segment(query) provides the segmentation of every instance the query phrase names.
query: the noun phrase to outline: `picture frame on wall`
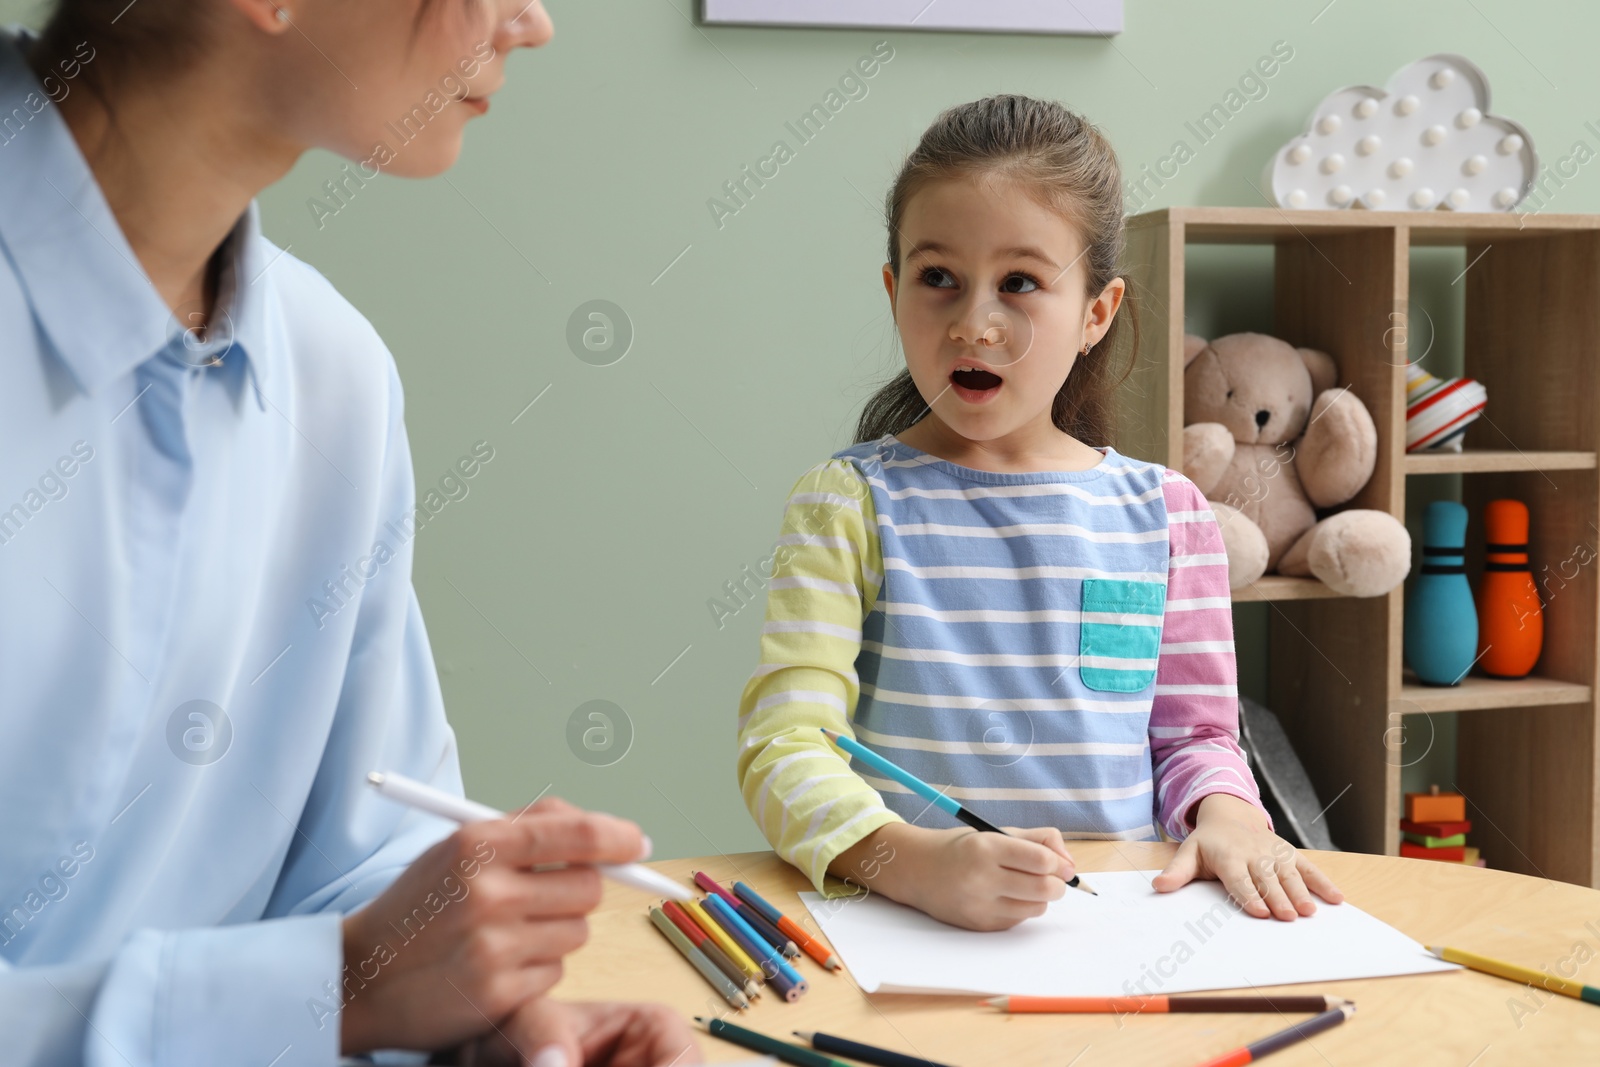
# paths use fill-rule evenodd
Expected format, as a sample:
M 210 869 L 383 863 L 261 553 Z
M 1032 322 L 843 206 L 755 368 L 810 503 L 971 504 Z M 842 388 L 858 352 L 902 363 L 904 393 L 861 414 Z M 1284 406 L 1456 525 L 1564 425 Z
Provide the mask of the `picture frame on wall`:
M 702 23 L 713 25 L 901 29 L 940 31 L 1053 34 L 1110 36 L 1123 30 L 1123 0 L 702 0 Z

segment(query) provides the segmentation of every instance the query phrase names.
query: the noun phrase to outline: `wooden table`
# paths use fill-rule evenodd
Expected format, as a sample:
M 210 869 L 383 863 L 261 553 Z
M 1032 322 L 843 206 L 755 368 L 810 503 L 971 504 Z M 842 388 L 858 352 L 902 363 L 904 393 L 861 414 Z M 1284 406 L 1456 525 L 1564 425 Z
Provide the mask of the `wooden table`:
M 787 1004 L 769 990 L 736 1022 L 784 1038 L 794 1029 L 824 1030 L 961 1067 L 1095 1067 L 1102 1064 L 1195 1064 L 1299 1020 L 1265 1015 L 1009 1016 L 981 1007 L 970 997 L 862 993 L 845 970 L 831 974 L 804 955 L 798 965 L 811 990 L 798 1004 Z M 1341 995 L 1357 1002 L 1357 1015 L 1343 1026 L 1266 1061 L 1277 1067 L 1404 1063 L 1407 1067 L 1600 1064 L 1600 1007 L 1473 972 L 1463 972 L 1326 983 L 1277 989 Z M 1576 978 L 1600 986 L 1600 891 L 1501 871 L 1364 854 L 1313 853 L 1352 902 L 1423 943 L 1447 943 L 1551 970 L 1577 965 Z M 646 895 L 608 882 L 605 900 L 591 919 L 590 943 L 569 959 L 557 995 L 571 999 L 664 1000 L 688 1016 L 722 1014 L 730 1009 L 648 921 Z M 703 869 L 725 885 L 743 879 L 810 931 L 816 927 L 795 894 L 811 887 L 804 877 L 769 851 L 658 862 L 653 867 L 677 879 Z M 1082 871 L 1160 869 L 1175 848 L 1172 844 L 1073 841 L 1068 843 Z M 747 1052 L 706 1035 L 701 1041 L 707 1063 L 741 1059 Z

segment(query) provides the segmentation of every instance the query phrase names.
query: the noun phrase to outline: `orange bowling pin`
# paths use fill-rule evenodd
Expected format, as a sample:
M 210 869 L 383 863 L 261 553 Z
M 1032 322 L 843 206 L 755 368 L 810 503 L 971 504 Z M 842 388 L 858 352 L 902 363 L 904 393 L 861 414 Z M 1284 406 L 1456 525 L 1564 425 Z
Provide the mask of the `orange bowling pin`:
M 1528 553 L 1529 513 L 1525 503 L 1512 499 L 1489 500 L 1485 508 L 1485 562 L 1477 599 L 1479 618 L 1479 667 L 1488 676 L 1519 679 L 1529 673 L 1540 656 L 1543 634 L 1542 604 L 1532 576 Z

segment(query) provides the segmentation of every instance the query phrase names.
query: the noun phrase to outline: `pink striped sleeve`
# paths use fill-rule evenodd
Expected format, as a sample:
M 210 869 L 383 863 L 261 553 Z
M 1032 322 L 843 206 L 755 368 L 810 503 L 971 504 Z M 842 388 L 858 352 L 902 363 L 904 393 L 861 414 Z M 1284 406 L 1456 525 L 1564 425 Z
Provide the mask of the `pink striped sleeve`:
M 1209 504 L 1192 481 L 1170 468 L 1164 476 L 1163 490 L 1168 512 L 1171 559 L 1164 622 L 1149 727 L 1156 809 L 1162 827 L 1178 841 L 1193 831 L 1193 806 L 1212 793 L 1230 793 L 1261 808 L 1260 792 L 1238 744 L 1238 695 L 1227 559 L 1221 533 Z

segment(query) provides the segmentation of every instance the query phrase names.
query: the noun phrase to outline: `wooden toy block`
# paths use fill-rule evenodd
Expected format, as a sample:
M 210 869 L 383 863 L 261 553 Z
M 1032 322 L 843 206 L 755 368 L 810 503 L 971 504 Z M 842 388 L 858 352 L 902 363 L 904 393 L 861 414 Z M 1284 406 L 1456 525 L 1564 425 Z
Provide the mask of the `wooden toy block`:
M 1463 860 L 1465 856 L 1465 851 L 1464 847 L 1439 848 L 1431 849 L 1420 846 L 1408 841 L 1401 841 L 1400 846 L 1400 855 L 1404 857 L 1422 859 L 1458 862 Z
M 1472 825 L 1469 820 L 1449 822 L 1414 822 L 1408 819 L 1401 819 L 1400 828 L 1403 832 L 1435 837 L 1447 837 L 1471 832 Z
M 1414 823 L 1465 821 L 1465 798 L 1459 793 L 1442 793 L 1437 785 L 1432 785 L 1428 793 L 1409 793 L 1405 795 L 1406 818 Z

